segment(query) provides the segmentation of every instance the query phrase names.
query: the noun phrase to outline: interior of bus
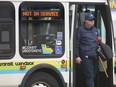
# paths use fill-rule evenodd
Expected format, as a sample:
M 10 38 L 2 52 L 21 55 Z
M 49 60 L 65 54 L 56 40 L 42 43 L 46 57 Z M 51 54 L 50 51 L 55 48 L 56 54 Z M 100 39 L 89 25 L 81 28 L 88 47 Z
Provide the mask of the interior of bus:
M 85 16 L 86 14 L 92 12 L 90 13 L 94 14 L 95 18 L 95 27 L 100 30 L 97 30 L 100 32 L 98 32 L 101 38 L 102 42 L 106 43 L 107 44 L 112 48 L 112 43 L 111 28 L 109 27 L 111 27 L 110 23 L 111 25 L 111 20 L 110 16 L 107 15 L 111 15 L 107 12 L 109 12 L 108 6 L 107 6 L 103 4 L 92 4 L 94 3 L 88 4 L 79 4 L 71 3 L 70 5 L 70 31 L 72 31 L 71 29 L 74 29 L 74 31 L 75 32 L 76 28 L 77 30 L 79 26 L 83 25 Z M 99 64 L 99 71 L 96 77 L 95 82 L 95 87 L 112 87 L 112 81 L 113 83 L 112 78 L 113 78 L 112 75 L 113 70 L 112 69 L 112 60 L 108 60 L 110 61 L 105 61 L 104 63 L 105 67 L 107 70 L 107 72 L 109 76 L 109 78 L 107 78 L 102 67 L 100 63 Z M 83 73 L 82 72 L 81 65 L 75 63 L 75 58 L 74 60 L 74 67 L 77 67 L 73 69 L 75 70 L 73 71 L 75 71 L 73 75 L 74 79 L 73 79 L 75 84 L 74 85 L 73 87 L 86 87 L 86 86 Z M 76 43 L 75 45 L 76 38 L 75 40 L 76 33 L 75 33 L 74 33 L 74 37 L 73 42 L 73 51 L 75 54 L 73 54 L 73 58 L 77 57 L 76 56 L 76 52 L 75 53 Z M 72 26 L 72 22 L 74 23 Z M 72 27 L 73 26 L 75 27 Z

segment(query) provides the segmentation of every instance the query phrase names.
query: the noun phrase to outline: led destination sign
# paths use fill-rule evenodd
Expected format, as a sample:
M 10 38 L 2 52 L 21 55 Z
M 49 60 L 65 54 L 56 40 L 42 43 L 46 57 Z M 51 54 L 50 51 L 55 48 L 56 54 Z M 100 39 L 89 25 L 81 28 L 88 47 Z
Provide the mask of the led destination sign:
M 60 15 L 59 11 L 37 11 L 25 10 L 26 11 L 21 11 L 21 15 L 26 17 L 30 16 L 39 17 L 37 16 L 46 17 L 59 17 Z

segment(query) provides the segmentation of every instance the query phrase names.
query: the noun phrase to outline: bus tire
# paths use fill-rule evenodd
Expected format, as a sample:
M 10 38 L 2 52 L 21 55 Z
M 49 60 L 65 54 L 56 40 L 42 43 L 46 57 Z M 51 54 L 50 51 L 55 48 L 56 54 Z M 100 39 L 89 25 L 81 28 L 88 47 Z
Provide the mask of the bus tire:
M 39 73 L 32 74 L 28 79 L 25 84 L 25 87 L 37 87 L 35 86 L 40 87 L 45 87 L 43 86 L 48 87 L 60 87 L 56 79 L 51 75 L 47 73 L 43 72 L 37 72 Z

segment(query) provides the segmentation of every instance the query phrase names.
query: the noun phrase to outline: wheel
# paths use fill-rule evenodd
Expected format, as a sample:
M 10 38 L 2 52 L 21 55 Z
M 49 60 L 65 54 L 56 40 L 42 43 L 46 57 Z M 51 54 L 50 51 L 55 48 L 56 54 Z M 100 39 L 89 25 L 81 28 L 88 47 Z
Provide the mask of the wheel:
M 25 84 L 25 87 L 60 87 L 58 83 L 54 77 L 47 73 L 43 72 L 37 72 L 39 73 L 32 74 L 28 79 Z

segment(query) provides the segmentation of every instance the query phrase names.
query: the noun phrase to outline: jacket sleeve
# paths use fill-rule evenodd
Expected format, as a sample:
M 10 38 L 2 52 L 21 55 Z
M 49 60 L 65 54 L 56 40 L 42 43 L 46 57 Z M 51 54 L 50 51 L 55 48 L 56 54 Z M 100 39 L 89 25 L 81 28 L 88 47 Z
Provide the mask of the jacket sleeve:
M 80 39 L 80 28 L 79 28 L 77 29 L 76 30 L 76 57 L 79 57 L 79 51 Z

